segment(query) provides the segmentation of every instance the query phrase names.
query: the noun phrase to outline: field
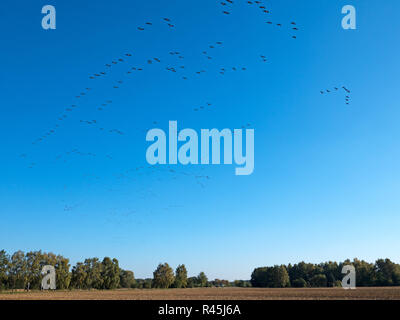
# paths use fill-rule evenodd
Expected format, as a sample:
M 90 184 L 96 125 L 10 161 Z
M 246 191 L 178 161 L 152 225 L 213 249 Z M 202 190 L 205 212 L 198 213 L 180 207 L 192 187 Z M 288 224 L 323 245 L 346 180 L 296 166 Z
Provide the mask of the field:
M 366 300 L 380 300 L 385 299 L 396 300 L 400 300 L 400 287 L 375 288 L 358 288 L 354 290 L 345 290 L 341 288 L 308 288 L 302 289 L 288 288 L 282 289 L 260 288 L 205 288 L 183 289 L 130 289 L 99 291 L 96 290 L 86 291 L 81 290 L 46 292 L 35 291 L 27 292 L 6 292 L 0 293 L 0 300 Z

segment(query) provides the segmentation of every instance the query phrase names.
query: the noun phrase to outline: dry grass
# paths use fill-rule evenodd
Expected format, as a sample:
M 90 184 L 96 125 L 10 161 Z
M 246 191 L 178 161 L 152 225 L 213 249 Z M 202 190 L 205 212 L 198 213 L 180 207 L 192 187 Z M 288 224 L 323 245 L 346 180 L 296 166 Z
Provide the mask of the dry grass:
M 104 300 L 362 300 L 360 299 L 377 300 L 387 299 L 394 300 L 400 300 L 400 287 L 391 287 L 379 288 L 376 287 L 372 288 L 358 288 L 355 290 L 345 290 L 341 288 L 315 288 L 297 289 L 293 288 L 281 289 L 259 288 L 205 288 L 183 289 L 169 289 L 165 290 L 161 289 L 127 289 L 100 291 L 95 290 L 89 291 L 79 291 L 81 290 L 48 292 L 33 291 L 29 292 L 0 293 L 0 300 Z

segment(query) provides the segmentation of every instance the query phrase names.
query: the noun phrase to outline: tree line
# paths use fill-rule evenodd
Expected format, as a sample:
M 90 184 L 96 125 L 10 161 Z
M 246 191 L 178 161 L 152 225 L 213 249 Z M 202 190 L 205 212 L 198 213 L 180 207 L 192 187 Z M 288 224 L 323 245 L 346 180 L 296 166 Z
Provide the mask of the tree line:
M 243 280 L 232 282 L 216 279 L 210 282 L 204 272 L 200 272 L 198 276 L 188 277 L 187 269 L 184 264 L 178 266 L 175 271 L 167 263 L 159 264 L 153 274 L 153 278 L 143 279 L 135 279 L 133 271 L 123 269 L 119 267 L 118 259 L 106 257 L 102 260 L 98 258 L 90 258 L 86 259 L 82 262 L 78 262 L 71 268 L 68 258 L 51 253 L 45 253 L 41 251 L 33 251 L 26 253 L 19 251 L 9 255 L 5 250 L 0 250 L 0 290 L 26 289 L 37 290 L 41 289 L 41 283 L 43 276 L 41 273 L 43 266 L 48 265 L 54 266 L 56 273 L 56 285 L 57 289 L 98 289 L 103 290 L 107 289 L 128 288 L 150 289 L 151 288 L 187 288 L 217 286 L 250 286 L 249 281 L 243 281 Z
M 344 265 L 354 265 L 356 273 L 356 286 L 362 287 L 365 286 L 400 286 L 400 265 L 393 262 L 389 259 L 379 259 L 372 263 L 356 259 L 352 261 L 348 260 L 339 263 L 335 262 L 328 262 L 316 264 L 301 262 L 297 264 L 280 265 L 276 265 L 272 267 L 263 267 L 255 268 L 251 276 L 250 282 L 253 287 L 270 287 L 274 288 L 295 287 L 334 287 L 341 286 L 341 281 L 343 278 L 342 269 Z
M 239 280 L 231 281 L 220 279 L 209 280 L 205 273 L 201 272 L 196 276 L 190 277 L 184 264 L 179 265 L 174 271 L 167 263 L 159 264 L 153 274 L 153 278 L 141 279 L 135 279 L 133 271 L 121 269 L 117 259 L 106 257 L 102 260 L 95 258 L 89 258 L 77 263 L 72 269 L 68 258 L 56 254 L 39 251 L 24 252 L 20 251 L 10 254 L 1 249 L 0 254 L 0 290 L 27 289 L 37 290 L 41 288 L 41 281 L 43 277 L 41 271 L 44 265 L 53 265 L 56 271 L 56 283 L 57 289 L 99 289 L 136 288 L 140 289 L 161 288 L 229 287 L 273 287 L 277 288 L 290 287 L 330 287 L 341 286 L 341 280 L 344 276 L 341 272 L 344 265 L 353 265 L 356 270 L 356 286 L 400 286 L 400 265 L 394 263 L 388 259 L 379 259 L 374 263 L 370 263 L 356 259 L 352 261 L 348 260 L 340 263 L 334 262 L 328 262 L 316 264 L 302 262 L 292 265 L 279 265 L 255 268 L 251 275 L 251 280 Z

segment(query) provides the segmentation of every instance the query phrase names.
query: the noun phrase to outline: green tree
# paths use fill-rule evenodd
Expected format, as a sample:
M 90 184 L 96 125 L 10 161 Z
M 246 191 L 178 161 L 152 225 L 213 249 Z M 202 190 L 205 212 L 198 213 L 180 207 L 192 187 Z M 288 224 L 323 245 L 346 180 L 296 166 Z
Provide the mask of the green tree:
M 281 288 L 290 286 L 290 282 L 289 275 L 285 266 L 281 265 L 282 266 L 275 266 L 271 269 L 270 273 L 271 271 L 270 287 Z
M 87 268 L 85 264 L 81 262 L 79 262 L 73 267 L 72 272 L 71 286 L 74 288 L 79 289 L 83 289 L 87 288 L 86 282 L 87 274 Z
M 152 287 L 152 282 L 153 282 L 151 278 L 146 278 L 145 280 L 144 278 L 143 288 L 146 289 L 151 289 Z
M 26 259 L 28 274 L 28 280 L 30 289 L 40 289 L 40 286 L 42 277 L 41 273 L 42 267 L 44 264 L 43 255 L 41 251 L 31 251 L 26 254 Z
M 8 278 L 9 257 L 10 256 L 3 250 L 1 250 L 0 253 L 0 291 L 5 289 L 7 288 Z
M 284 265 L 278 266 L 277 265 L 273 267 L 268 267 L 256 268 L 253 272 L 251 276 L 251 280 L 250 281 L 253 287 L 274 287 L 278 288 L 290 286 L 290 280 L 289 275 L 285 266 Z
M 232 284 L 232 286 L 239 287 L 251 287 L 251 285 L 250 281 L 246 280 L 234 280 Z
M 219 279 L 215 279 L 209 283 L 211 286 L 218 287 L 227 287 L 231 286 L 231 283 L 227 280 Z M 239 280 L 236 280 L 233 282 L 233 286 L 235 286 L 237 285 L 234 284 L 239 282 Z
M 169 288 L 174 282 L 174 274 L 172 268 L 167 264 L 169 263 L 165 263 L 163 264 L 159 264 L 157 268 L 153 273 L 153 287 L 156 288 Z
M 310 285 L 313 287 L 327 287 L 327 277 L 323 274 L 316 274 L 318 275 L 314 275 L 310 280 Z
M 114 258 L 112 261 L 109 257 L 105 257 L 102 262 L 101 274 L 102 284 L 102 288 L 105 289 L 114 289 L 119 287 L 120 279 L 120 270 L 118 260 Z
M 207 287 L 208 283 L 208 279 L 204 272 L 200 272 L 198 276 L 197 277 L 197 283 L 199 287 Z
M 375 263 L 375 269 L 374 269 L 376 276 L 376 285 L 381 286 L 396 286 L 400 285 L 400 266 L 394 263 L 389 259 L 378 259 Z
M 251 275 L 251 279 L 250 281 L 252 286 L 255 287 L 267 287 L 268 285 L 268 267 L 259 267 L 254 269 Z
M 335 287 L 338 280 L 343 278 L 343 275 L 341 274 L 341 270 L 336 262 L 329 261 L 321 264 L 320 265 L 322 268 L 325 275 L 327 279 L 327 286 L 329 287 Z
M 339 265 L 340 273 L 344 265 L 352 265 L 355 267 L 356 273 L 356 283 L 357 287 L 370 286 L 372 286 L 376 284 L 376 279 L 375 266 L 373 263 L 369 263 L 363 260 L 358 260 L 360 259 L 355 258 L 352 262 L 348 259 Z M 338 279 L 343 279 L 342 273 Z
M 90 289 L 94 288 L 95 289 L 101 289 L 103 285 L 102 272 L 102 264 L 100 263 L 98 258 L 92 258 L 88 259 L 85 259 L 84 263 L 85 267 L 86 274 L 85 283 L 85 288 Z
M 142 289 L 150 289 L 152 288 L 153 280 L 154 279 L 148 278 L 144 279 L 137 279 L 136 281 L 135 288 Z
M 177 288 L 186 288 L 187 286 L 188 277 L 187 276 L 187 272 L 186 268 L 184 264 L 182 264 L 177 267 L 175 271 L 175 276 L 174 287 Z
M 293 281 L 300 278 L 306 281 L 308 286 L 310 282 L 310 280 L 314 275 L 318 274 L 323 273 L 323 268 L 310 263 L 306 263 L 302 261 L 302 262 L 299 263 L 292 266 L 290 265 L 288 266 L 288 270 L 290 281 Z
M 121 268 L 120 275 L 120 287 L 125 288 L 134 288 L 136 287 L 136 283 L 133 272 L 128 270 L 122 270 Z
M 235 287 L 244 287 L 244 282 L 245 284 L 244 280 L 234 280 L 232 285 Z
M 54 266 L 56 271 L 56 283 L 57 289 L 69 289 L 72 276 L 70 269 L 69 259 L 66 258 L 60 255 L 56 255 L 56 262 Z
M 193 288 L 197 286 L 197 277 L 189 277 L 187 281 L 187 288 Z
M 292 286 L 296 288 L 303 288 L 307 287 L 307 283 L 303 278 L 299 278 L 292 281 Z
M 9 265 L 9 284 L 12 289 L 23 289 L 25 288 L 29 278 L 27 270 L 27 265 L 24 252 L 20 251 L 16 251 L 11 257 Z

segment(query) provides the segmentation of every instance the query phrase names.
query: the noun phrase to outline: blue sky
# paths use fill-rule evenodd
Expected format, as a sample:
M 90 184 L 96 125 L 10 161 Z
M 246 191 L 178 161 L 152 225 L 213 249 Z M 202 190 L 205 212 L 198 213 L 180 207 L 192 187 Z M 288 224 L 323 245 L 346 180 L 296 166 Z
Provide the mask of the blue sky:
M 396 14 L 400 9 L 399 1 L 319 1 L 271 1 L 266 5 L 271 14 L 264 15 L 254 4 L 236 0 L 227 10 L 217 1 L 56 1 L 6 1 L 0 3 L 2 39 L 0 54 L 0 112 L 0 208 L 1 220 L 0 247 L 10 252 L 20 249 L 50 251 L 68 256 L 73 264 L 88 257 L 118 257 L 121 267 L 134 270 L 136 277 L 150 277 L 158 263 L 167 262 L 174 267 L 185 262 L 191 276 L 203 271 L 211 278 L 248 279 L 254 267 L 301 261 L 319 262 L 357 257 L 371 261 L 383 256 L 399 262 L 400 156 L 399 101 L 400 47 L 397 40 L 400 24 Z M 255 172 L 249 176 L 234 176 L 234 165 L 162 166 L 148 168 L 145 157 L 149 143 L 145 141 L 146 130 L 157 127 L 167 130 L 169 120 L 178 120 L 178 129 L 189 128 L 240 128 L 248 123 L 255 131 Z M 48 3 L 57 9 L 57 30 L 41 29 L 41 7 Z M 357 11 L 357 30 L 342 30 L 341 25 L 341 7 L 353 4 Z M 334 92 L 334 86 L 350 88 L 351 104 L 344 104 L 345 91 Z M 56 126 L 55 134 L 33 145 L 34 141 Z M 103 70 L 108 74 L 92 80 L 88 77 Z M 104 65 L 120 58 L 125 60 L 109 68 Z M 200 111 L 193 111 L 208 102 L 213 105 Z M 87 125 L 79 120 L 96 120 L 97 124 Z M 291 21 L 296 21 L 299 31 L 291 30 Z M 162 18 L 169 18 L 174 27 L 170 28 Z M 168 72 L 165 67 L 176 67 L 177 72 Z M 154 58 L 161 60 L 148 65 L 147 60 Z M 109 133 L 113 129 L 121 130 L 124 134 Z M 72 112 L 64 111 L 72 105 L 77 105 Z M 267 62 L 263 62 L 259 55 L 266 55 Z M 319 94 L 327 88 L 333 93 Z M 97 109 L 110 100 L 102 111 Z M 69 117 L 57 120 L 63 114 Z

